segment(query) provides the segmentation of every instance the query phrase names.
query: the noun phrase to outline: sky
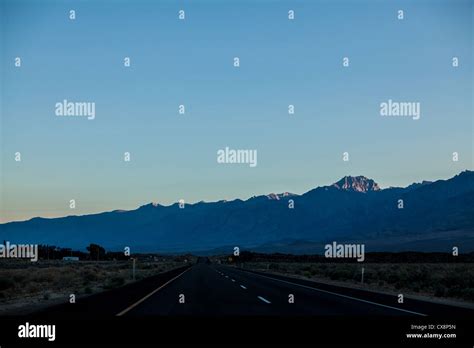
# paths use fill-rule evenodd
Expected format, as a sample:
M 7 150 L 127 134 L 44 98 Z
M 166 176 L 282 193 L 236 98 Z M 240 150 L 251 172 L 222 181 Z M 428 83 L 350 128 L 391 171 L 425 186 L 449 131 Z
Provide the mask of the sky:
M 0 147 L 0 222 L 23 220 L 37 216 L 52 217 L 134 208 L 152 202 L 168 205 L 183 199 L 187 202 L 242 198 L 273 192 L 303 193 L 315 187 L 331 184 L 346 175 L 362 175 L 374 179 L 381 187 L 406 186 L 414 182 L 449 178 L 464 170 L 473 170 L 473 2 L 468 0 L 398 1 L 366 0 L 267 1 L 261 0 L 124 1 L 0 0 Z M 55 116 L 55 103 L 64 101 L 95 102 L 95 119 Z M 218 149 L 257 149 L 258 166 L 216 163 Z M 389 101 L 420 102 L 421 118 L 380 116 L 380 103 Z M 233 67 L 233 57 L 240 57 L 240 68 Z M 295 10 L 295 20 L 288 20 L 288 10 Z M 459 67 L 452 67 L 452 57 L 459 57 Z M 295 105 L 295 115 L 288 115 L 289 104 Z M 184 115 L 177 113 L 180 103 L 187 109 Z M 131 67 L 124 67 L 124 57 L 131 58 Z M 70 10 L 76 10 L 76 20 L 69 20 Z M 130 152 L 131 162 L 124 162 L 124 152 Z M 452 152 L 459 152 L 459 161 L 452 161 Z M 178 19 L 179 10 L 185 10 L 185 20 Z M 397 19 L 399 9 L 404 10 L 404 20 Z M 21 67 L 15 67 L 15 57 L 21 57 Z M 349 67 L 342 66 L 344 56 L 349 58 Z M 76 200 L 76 209 L 70 209 L 70 199 Z M 15 152 L 21 152 L 21 161 L 15 161 Z M 343 152 L 349 152 L 349 161 L 343 161 Z

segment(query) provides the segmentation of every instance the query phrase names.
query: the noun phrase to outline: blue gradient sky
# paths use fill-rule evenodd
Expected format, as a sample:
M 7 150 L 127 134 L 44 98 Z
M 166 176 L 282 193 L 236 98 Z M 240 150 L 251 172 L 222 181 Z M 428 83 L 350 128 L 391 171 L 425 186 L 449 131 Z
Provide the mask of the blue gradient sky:
M 249 197 L 253 195 L 287 191 L 302 193 L 317 186 L 331 184 L 345 175 L 364 175 L 377 181 L 382 187 L 407 185 L 416 181 L 447 178 L 473 166 L 473 68 L 473 1 L 194 1 L 21 1 L 0 0 L 1 4 L 1 176 L 0 221 L 22 220 L 35 216 L 51 217 L 132 208 L 153 201 L 168 205 L 182 198 L 189 202 Z M 387 99 L 421 102 L 421 119 L 380 117 L 379 104 Z M 96 102 L 96 120 L 55 117 L 54 104 L 63 100 Z M 226 147 L 258 150 L 258 167 L 216 163 L 216 150 Z M 123 57 L 131 56 L 132 68 L 123 68 Z M 451 65 L 452 56 L 459 56 L 460 66 L 455 70 Z M 296 10 L 296 21 L 287 20 L 288 9 Z M 186 104 L 186 115 L 177 115 L 178 104 Z M 296 115 L 287 115 L 287 104 L 295 104 Z M 241 68 L 233 68 L 233 56 L 241 57 Z M 186 10 L 186 21 L 177 20 L 178 10 Z M 460 162 L 451 162 L 452 151 L 460 152 Z M 397 21 L 397 9 L 405 10 L 405 20 Z M 22 57 L 22 68 L 14 68 L 14 57 Z M 342 68 L 342 57 L 350 57 L 350 68 Z M 69 199 L 77 199 L 77 210 L 69 210 Z M 69 9 L 76 9 L 77 20 L 69 21 Z M 131 152 L 132 162 L 124 163 L 123 152 Z M 22 163 L 14 162 L 14 152 L 22 152 Z M 343 151 L 350 152 L 350 162 L 342 162 Z

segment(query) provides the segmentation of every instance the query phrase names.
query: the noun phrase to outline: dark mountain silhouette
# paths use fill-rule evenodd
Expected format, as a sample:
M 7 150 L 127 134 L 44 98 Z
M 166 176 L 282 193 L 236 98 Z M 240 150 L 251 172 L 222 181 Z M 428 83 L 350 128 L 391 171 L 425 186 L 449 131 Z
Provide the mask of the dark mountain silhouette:
M 387 250 L 450 251 L 453 246 L 458 246 L 461 252 L 474 250 L 474 171 L 465 171 L 450 179 L 411 185 L 405 188 L 380 189 L 374 181 L 361 176 L 344 178 L 332 185 L 319 187 L 301 195 L 287 193 L 257 196 L 244 201 L 240 199 L 207 203 L 186 204 L 184 209 L 180 209 L 178 203 L 168 206 L 151 203 L 130 211 L 114 211 L 97 214 L 49 219 L 37 218 L 22 222 L 13 222 L 0 225 L 0 239 L 12 242 L 50 244 L 75 248 L 84 248 L 91 243 L 97 243 L 109 249 L 119 250 L 128 245 L 134 251 L 182 252 L 186 251 L 229 250 L 235 246 L 256 250 L 301 253 L 322 252 L 324 244 L 332 241 L 366 243 L 366 251 Z M 289 208 L 289 200 L 294 201 L 294 209 Z M 404 208 L 399 208 L 401 200 Z

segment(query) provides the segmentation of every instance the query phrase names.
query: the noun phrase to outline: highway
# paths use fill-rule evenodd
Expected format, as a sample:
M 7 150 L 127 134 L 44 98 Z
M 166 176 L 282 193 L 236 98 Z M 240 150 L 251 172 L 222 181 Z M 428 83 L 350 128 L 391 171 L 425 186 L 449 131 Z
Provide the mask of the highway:
M 65 303 L 50 307 L 35 314 L 40 317 L 67 317 L 76 318 L 89 317 L 92 313 L 99 317 L 131 317 L 168 316 L 180 317 L 193 316 L 215 317 L 226 316 L 272 316 L 277 317 L 300 316 L 331 316 L 338 317 L 351 316 L 374 317 L 383 316 L 390 317 L 403 316 L 422 317 L 431 316 L 474 317 L 473 309 L 415 299 L 406 297 L 404 303 L 398 303 L 397 295 L 339 286 L 267 273 L 256 272 L 226 265 L 212 264 L 203 257 L 198 263 L 186 266 L 115 289 L 79 299 L 75 304 Z
M 307 285 L 297 283 L 292 279 L 279 279 L 269 274 L 265 275 L 257 274 L 238 269 L 234 267 L 199 263 L 186 270 L 163 286 L 122 310 L 116 315 L 123 316 L 140 316 L 157 315 L 164 316 L 168 315 L 177 316 L 195 315 L 199 316 L 242 315 L 284 316 L 291 315 L 301 316 L 312 315 L 333 315 L 337 316 L 356 315 L 423 316 L 426 314 L 407 309 L 395 307 L 396 297 L 392 297 L 393 305 L 371 301 L 370 298 L 358 298 L 339 292 L 317 289 Z

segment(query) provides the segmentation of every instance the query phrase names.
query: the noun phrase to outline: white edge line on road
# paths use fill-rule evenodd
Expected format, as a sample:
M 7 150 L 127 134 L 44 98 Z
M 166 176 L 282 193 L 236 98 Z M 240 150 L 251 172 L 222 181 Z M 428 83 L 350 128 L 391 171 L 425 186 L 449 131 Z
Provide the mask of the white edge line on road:
M 268 304 L 272 304 L 271 303 L 270 301 L 266 299 L 261 296 L 257 296 L 258 298 L 259 299 L 264 302 Z
M 310 289 L 321 292 L 327 293 L 338 296 L 358 301 L 371 304 L 380 306 L 392 309 L 409 313 L 422 316 L 428 316 L 425 314 L 416 312 L 403 309 L 391 306 L 378 303 L 349 296 L 340 294 L 333 292 L 312 287 L 287 281 L 275 278 L 270 277 L 256 273 L 250 272 L 250 273 L 266 278 L 277 281 Z
M 171 279 L 144 297 L 125 309 L 117 314 L 115 315 L 117 316 L 121 316 L 129 311 L 150 297 L 160 290 L 173 281 L 191 269 L 193 267 L 190 267 L 175 277 Z
M 247 289 L 244 285 L 240 285 L 241 288 L 246 289 Z

